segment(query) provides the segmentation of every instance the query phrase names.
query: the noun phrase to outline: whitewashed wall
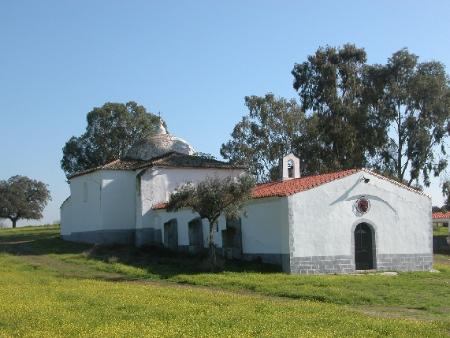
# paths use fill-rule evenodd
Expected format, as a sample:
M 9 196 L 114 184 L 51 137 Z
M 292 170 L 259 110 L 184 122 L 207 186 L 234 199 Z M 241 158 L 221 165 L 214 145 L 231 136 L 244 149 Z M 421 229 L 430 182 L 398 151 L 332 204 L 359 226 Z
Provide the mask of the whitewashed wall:
M 243 252 L 249 254 L 289 254 L 289 223 L 288 198 L 267 198 L 253 200 L 249 202 L 246 208 L 246 216 L 241 216 Z
M 140 186 L 138 190 L 138 205 L 142 206 L 138 210 L 136 225 L 137 229 L 152 227 L 153 222 L 152 218 L 153 206 L 158 203 L 168 201 L 170 194 L 182 184 L 188 182 L 197 183 L 203 180 L 207 177 L 216 177 L 223 178 L 231 176 L 238 176 L 244 171 L 240 169 L 227 169 L 175 168 L 168 168 L 162 167 L 160 168 L 150 168 L 141 174 Z
M 246 214 L 241 217 L 242 240 L 243 254 L 289 254 L 288 211 L 288 205 L 287 198 L 269 198 L 271 199 L 252 200 L 246 207 Z M 154 210 L 149 214 L 150 218 L 148 223 L 156 230 L 160 230 L 164 239 L 164 223 L 172 219 L 177 219 L 178 229 L 178 242 L 179 246 L 185 246 L 189 245 L 188 229 L 188 223 L 199 216 L 190 210 L 183 209 L 177 212 L 167 212 L 164 210 Z M 225 217 L 221 216 L 219 220 L 218 231 L 214 231 L 214 241 L 217 247 L 222 247 L 222 230 L 226 229 L 226 222 Z M 209 225 L 208 220 L 202 220 L 203 227 L 204 247 L 208 247 Z
M 65 201 L 61 207 L 61 235 L 68 235 L 73 232 L 79 232 L 96 230 L 100 230 L 102 227 L 101 200 L 101 189 L 102 181 L 101 172 L 97 171 L 80 176 L 70 179 L 70 197 Z
M 104 170 L 102 172 L 102 199 L 101 203 L 102 213 L 102 225 L 104 230 L 131 229 L 135 229 L 136 192 L 136 173 L 132 171 Z
M 290 223 L 293 240 L 291 249 L 293 257 L 353 255 L 352 239 L 354 227 L 361 222 L 369 223 L 375 228 L 376 248 L 377 254 L 432 254 L 431 200 L 426 196 L 410 191 L 390 182 L 365 172 L 359 172 L 352 175 L 289 197 Z M 366 214 L 359 216 L 355 214 L 353 205 L 358 198 L 363 195 L 370 201 L 371 208 Z M 365 184 L 361 179 L 363 175 L 371 181 Z
M 83 232 L 103 230 L 110 230 L 135 229 L 135 211 L 136 207 L 135 196 L 136 179 L 134 171 L 122 171 L 102 170 L 79 176 L 70 180 L 70 197 L 61 207 L 61 235 L 68 235 L 73 232 Z
M 152 227 L 156 230 L 161 230 L 162 238 L 164 238 L 164 224 L 170 220 L 175 218 L 177 220 L 178 234 L 178 246 L 189 246 L 188 225 L 189 222 L 199 217 L 197 213 L 192 212 L 191 210 L 184 209 L 176 212 L 167 212 L 164 210 L 154 210 L 151 215 L 152 219 Z M 219 231 L 214 231 L 214 241 L 217 247 L 222 247 L 222 240 L 221 231 L 226 228 L 225 220 L 222 216 L 219 220 Z M 203 237 L 204 241 L 204 247 L 208 248 L 209 228 L 209 222 L 206 220 L 202 220 Z

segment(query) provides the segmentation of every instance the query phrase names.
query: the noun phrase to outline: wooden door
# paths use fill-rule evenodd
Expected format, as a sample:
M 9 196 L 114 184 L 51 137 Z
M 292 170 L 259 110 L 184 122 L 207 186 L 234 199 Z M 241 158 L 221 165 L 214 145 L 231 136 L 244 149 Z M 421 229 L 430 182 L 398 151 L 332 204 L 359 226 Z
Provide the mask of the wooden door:
M 373 241 L 373 235 L 372 230 L 369 225 L 365 223 L 357 224 L 354 234 L 355 246 L 355 266 L 356 270 L 365 270 L 374 268 Z

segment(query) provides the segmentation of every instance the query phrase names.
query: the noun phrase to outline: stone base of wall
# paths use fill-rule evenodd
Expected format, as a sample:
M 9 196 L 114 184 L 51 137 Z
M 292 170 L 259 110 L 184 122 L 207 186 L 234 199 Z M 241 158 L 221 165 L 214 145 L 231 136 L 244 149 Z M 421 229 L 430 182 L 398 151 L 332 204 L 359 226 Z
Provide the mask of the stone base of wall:
M 352 256 L 340 255 L 335 256 L 319 256 L 297 257 L 290 257 L 290 272 L 298 274 L 316 274 L 349 273 L 354 272 L 354 265 Z
M 137 229 L 135 233 L 135 244 L 137 247 L 148 246 L 158 246 L 162 245 L 162 231 L 159 229 L 149 228 L 145 228 L 143 229 Z
M 320 256 L 298 257 L 290 257 L 290 272 L 300 274 L 342 274 L 355 272 L 354 260 L 352 256 L 341 255 L 337 256 Z M 375 270 L 382 271 L 428 271 L 432 269 L 433 259 L 432 254 L 378 254 L 375 264 Z
M 433 258 L 432 254 L 377 254 L 377 270 L 381 270 L 402 271 L 427 271 L 432 270 Z
M 135 241 L 135 230 L 96 230 L 98 231 L 73 232 L 69 235 L 63 235 L 61 236 L 64 240 L 76 242 L 88 243 L 92 244 L 111 245 L 117 244 L 124 245 L 134 245 Z

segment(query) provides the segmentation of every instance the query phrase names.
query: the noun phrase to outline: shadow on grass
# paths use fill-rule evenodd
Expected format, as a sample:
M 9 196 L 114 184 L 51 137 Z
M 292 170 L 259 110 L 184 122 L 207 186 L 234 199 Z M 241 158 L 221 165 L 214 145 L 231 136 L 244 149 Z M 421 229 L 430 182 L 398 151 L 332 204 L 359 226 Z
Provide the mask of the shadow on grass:
M 89 249 L 92 245 L 68 242 L 60 240 L 59 227 L 26 227 L 28 228 L 8 229 L 0 230 L 0 252 L 3 252 L 15 255 L 37 255 L 60 254 L 77 254 Z
M 0 252 L 19 256 L 32 255 L 65 255 L 70 254 L 81 255 L 87 259 L 111 264 L 118 263 L 144 270 L 150 275 L 156 275 L 161 279 L 165 279 L 182 274 L 195 274 L 211 272 L 206 255 L 192 255 L 185 253 L 174 252 L 158 247 L 137 248 L 133 246 L 125 246 L 121 245 L 105 246 L 64 241 L 60 237 L 58 227 L 41 227 L 29 231 L 11 230 L 0 230 Z M 227 260 L 219 259 L 219 268 L 215 271 L 244 272 L 257 272 L 264 273 L 281 271 L 280 267 L 259 262 L 248 262 L 237 260 Z

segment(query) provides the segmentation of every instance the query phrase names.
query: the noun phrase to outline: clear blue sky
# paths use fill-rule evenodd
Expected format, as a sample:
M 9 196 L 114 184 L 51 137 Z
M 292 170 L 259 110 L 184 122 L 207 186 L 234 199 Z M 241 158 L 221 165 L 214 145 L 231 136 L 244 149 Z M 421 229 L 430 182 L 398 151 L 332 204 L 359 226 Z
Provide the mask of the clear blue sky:
M 247 95 L 262 95 L 268 92 L 287 97 L 295 97 L 290 71 L 295 63 L 303 61 L 320 46 L 329 45 L 335 46 L 350 42 L 366 49 L 370 63 L 382 63 L 395 51 L 405 46 L 424 60 L 437 59 L 450 67 L 450 1 L 244 1 L 63 1 L 1 0 L 0 9 L 0 180 L 19 173 L 49 183 L 53 199 L 45 211 L 44 222 L 59 220 L 59 206 L 70 192 L 59 164 L 64 143 L 73 135 L 79 135 L 85 130 L 85 113 L 107 101 L 122 102 L 134 100 L 156 113 L 160 111 L 172 133 L 189 141 L 197 150 L 218 155 L 221 144 L 227 140 L 234 125 L 246 111 L 242 99 Z M 430 190 L 435 205 L 442 202 L 438 179 Z

